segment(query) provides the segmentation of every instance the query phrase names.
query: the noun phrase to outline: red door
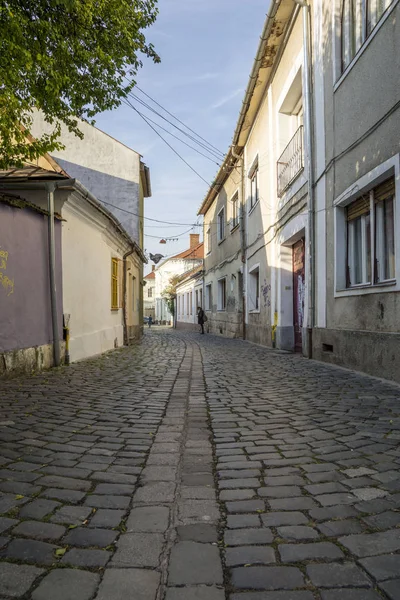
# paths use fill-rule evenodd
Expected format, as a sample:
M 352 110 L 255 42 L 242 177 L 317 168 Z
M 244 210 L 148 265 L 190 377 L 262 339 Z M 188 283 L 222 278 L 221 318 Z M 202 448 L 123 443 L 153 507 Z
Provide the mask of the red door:
M 305 285 L 305 240 L 303 238 L 293 245 L 293 289 L 294 327 L 294 332 L 295 352 L 302 352 L 302 331 L 304 315 Z

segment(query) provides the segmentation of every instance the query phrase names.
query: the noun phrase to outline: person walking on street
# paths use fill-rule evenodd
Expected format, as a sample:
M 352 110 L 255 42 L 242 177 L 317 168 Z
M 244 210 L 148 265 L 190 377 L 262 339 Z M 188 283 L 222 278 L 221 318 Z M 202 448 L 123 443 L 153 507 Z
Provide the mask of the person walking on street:
M 148 319 L 148 326 L 150 329 L 153 322 L 152 317 L 152 316 L 150 315 Z
M 197 312 L 198 324 L 200 325 L 201 329 L 201 334 L 204 334 L 204 323 L 206 322 L 207 318 L 205 314 L 203 309 L 201 307 L 197 307 Z

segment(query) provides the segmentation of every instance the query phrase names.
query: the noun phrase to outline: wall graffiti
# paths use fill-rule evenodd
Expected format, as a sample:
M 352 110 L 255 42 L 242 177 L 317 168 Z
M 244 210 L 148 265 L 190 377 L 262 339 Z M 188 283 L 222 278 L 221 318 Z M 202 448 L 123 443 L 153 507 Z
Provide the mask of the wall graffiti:
M 14 279 L 10 279 L 8 276 L 3 273 L 7 268 L 7 263 L 9 255 L 8 251 L 0 249 L 0 283 L 5 290 L 7 297 L 14 293 Z
M 264 307 L 268 307 L 268 309 L 271 305 L 271 300 L 270 296 L 271 288 L 271 284 L 267 284 L 266 278 L 265 280 L 264 278 L 264 283 L 261 287 L 261 291 L 264 301 Z

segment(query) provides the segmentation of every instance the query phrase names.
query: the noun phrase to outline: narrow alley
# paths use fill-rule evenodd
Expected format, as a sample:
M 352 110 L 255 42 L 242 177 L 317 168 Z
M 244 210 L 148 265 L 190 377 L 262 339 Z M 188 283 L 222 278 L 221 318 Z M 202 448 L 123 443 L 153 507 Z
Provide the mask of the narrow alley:
M 400 387 L 387 382 L 237 340 L 152 328 L 138 345 L 31 377 L 0 381 L 0 597 L 40 600 L 373 600 L 400 599 Z

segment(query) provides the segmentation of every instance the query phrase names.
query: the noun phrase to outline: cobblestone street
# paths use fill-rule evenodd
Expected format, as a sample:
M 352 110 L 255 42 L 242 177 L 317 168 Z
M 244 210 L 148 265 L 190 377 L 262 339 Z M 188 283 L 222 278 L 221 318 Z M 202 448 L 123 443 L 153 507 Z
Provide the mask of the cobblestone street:
M 400 388 L 390 383 L 235 340 L 153 328 L 139 345 L 54 371 L 0 382 L 0 597 L 40 600 L 368 600 L 400 600 Z

